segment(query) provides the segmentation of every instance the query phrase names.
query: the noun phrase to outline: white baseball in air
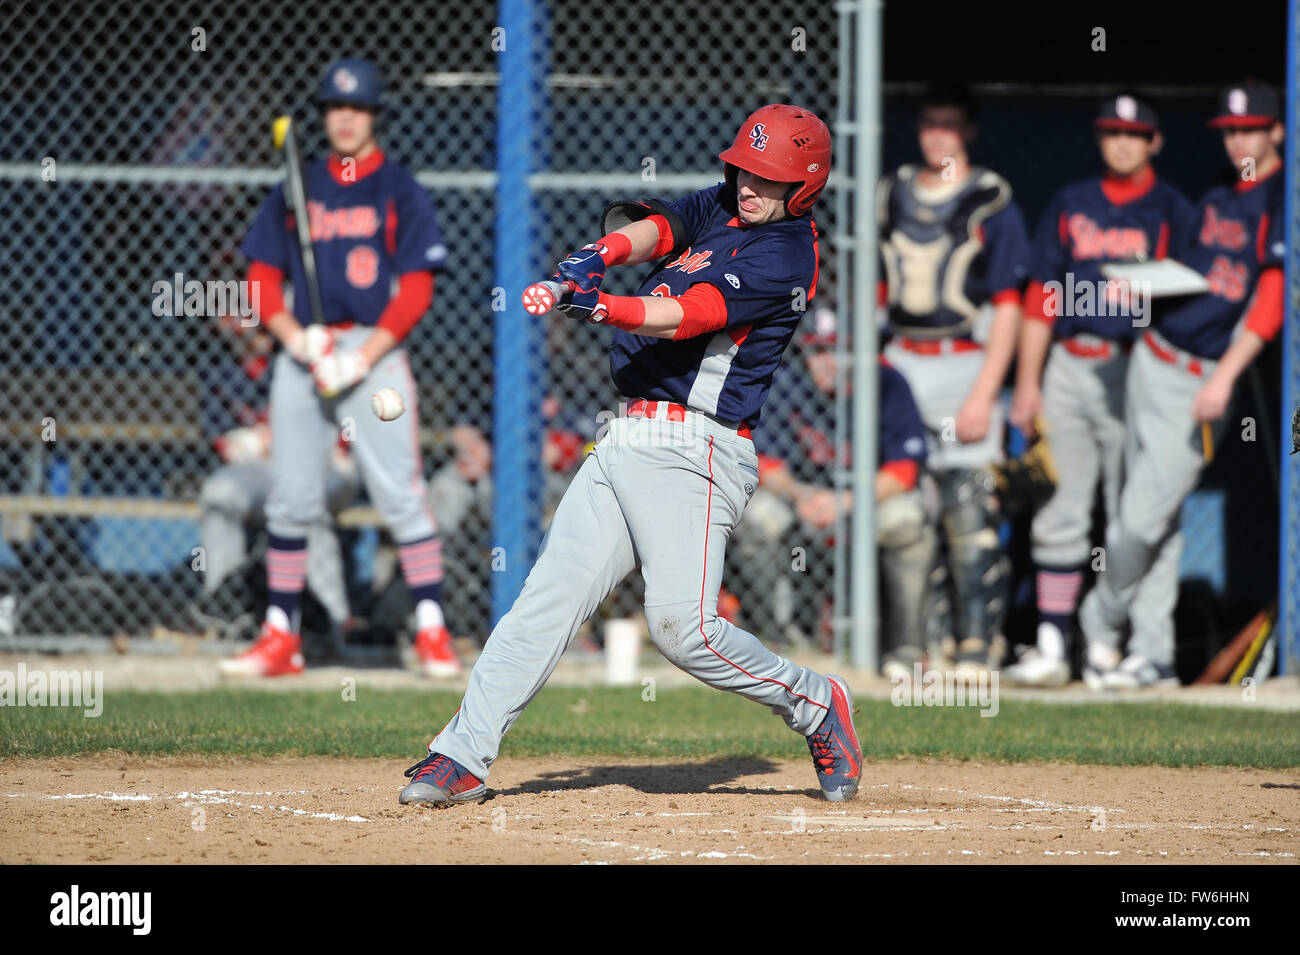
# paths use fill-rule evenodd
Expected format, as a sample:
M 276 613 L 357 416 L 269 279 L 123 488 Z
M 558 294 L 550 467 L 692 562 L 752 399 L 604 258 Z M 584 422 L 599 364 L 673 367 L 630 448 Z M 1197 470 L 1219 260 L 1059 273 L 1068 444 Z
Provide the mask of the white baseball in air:
M 393 388 L 385 388 L 371 395 L 371 407 L 373 412 L 380 420 L 389 421 L 396 419 L 404 413 L 405 407 L 403 400 L 399 392 Z

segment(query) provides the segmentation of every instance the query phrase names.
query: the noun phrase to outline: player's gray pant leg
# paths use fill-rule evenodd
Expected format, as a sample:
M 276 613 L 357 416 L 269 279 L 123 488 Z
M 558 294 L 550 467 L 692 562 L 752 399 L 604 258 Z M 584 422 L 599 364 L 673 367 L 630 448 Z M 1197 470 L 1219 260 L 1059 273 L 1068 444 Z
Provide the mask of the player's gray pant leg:
M 802 734 L 816 730 L 830 701 L 829 681 L 770 652 L 753 636 L 721 620 L 715 611 L 726 541 L 757 481 L 757 460 L 751 442 L 719 429 L 711 450 L 706 436 L 672 441 L 650 436 L 663 421 L 621 418 L 611 422 L 610 430 L 585 461 L 560 503 L 520 597 L 495 628 L 472 671 L 462 707 L 429 746 L 431 751 L 450 756 L 479 778 L 486 779 L 505 733 L 545 682 L 579 627 L 639 560 L 646 560 L 646 611 L 655 643 L 674 664 L 713 686 L 733 690 L 770 707 Z
M 928 435 L 929 452 L 927 466 L 931 471 L 981 468 L 1003 459 L 1004 412 L 1000 401 L 994 401 L 988 431 L 982 440 L 970 443 L 957 442 L 955 434 L 955 420 L 978 377 L 985 355 L 983 350 L 924 355 L 907 350 L 895 340 L 885 347 L 885 357 L 905 378 L 916 402 Z
M 246 525 L 262 516 L 272 481 L 270 464 L 264 461 L 248 461 L 222 466 L 204 481 L 199 498 L 201 513 L 201 541 L 205 554 L 204 591 L 213 594 L 248 554 Z
M 1165 541 L 1175 533 L 1184 498 L 1197 486 L 1204 463 L 1200 427 L 1192 420 L 1190 409 L 1194 397 L 1218 363 L 1204 359 L 1200 377 L 1156 357 L 1145 343 L 1136 344 L 1130 365 L 1126 411 L 1129 438 L 1126 453 L 1124 482 L 1117 517 L 1111 520 L 1107 530 L 1106 569 L 1085 601 L 1080 616 L 1117 631 L 1128 619 L 1138 590 L 1157 562 Z M 1169 556 L 1161 564 L 1160 574 L 1145 582 L 1143 593 L 1153 609 L 1174 604 L 1177 588 L 1177 560 Z M 1223 429 L 1224 419 L 1212 423 L 1216 442 Z
M 683 423 L 651 419 L 619 419 L 611 424 L 610 477 L 643 569 L 646 618 L 654 643 L 670 662 L 710 686 L 730 690 L 768 707 L 802 736 L 815 731 L 826 714 L 831 695 L 827 678 L 771 652 L 758 638 L 718 616 L 717 602 L 728 541 L 758 483 L 758 462 L 752 441 L 726 429 L 699 426 L 705 417 L 693 414 Z
M 338 427 L 332 419 L 328 405 L 317 393 L 309 371 L 282 351 L 275 360 L 270 396 L 269 419 L 271 431 L 272 484 L 266 507 L 267 525 L 270 533 L 285 537 L 306 537 L 310 526 L 323 520 L 327 514 L 326 499 L 329 458 L 338 439 Z
M 498 622 L 474 666 L 461 707 L 430 745 L 431 751 L 450 756 L 484 781 L 499 752 L 500 740 L 544 684 L 580 626 L 636 564 L 630 533 L 605 468 L 608 448 L 603 442 L 587 457 L 564 496 L 542 542 L 538 558 L 511 610 Z
M 254 460 L 225 465 L 205 481 L 200 495 L 202 540 L 207 562 L 204 585 L 206 591 L 212 594 L 248 554 L 248 525 L 261 523 L 273 480 L 270 461 Z M 340 545 L 332 517 L 352 503 L 357 493 L 356 477 L 338 468 L 331 468 L 326 484 L 326 507 L 329 515 L 307 527 L 307 585 L 336 623 L 345 622 L 350 613 Z
M 418 398 L 406 351 L 398 346 L 379 360 L 364 380 L 335 399 L 334 413 L 340 427 L 353 426 L 352 451 L 371 501 L 383 516 L 396 541 L 400 544 L 423 539 L 435 533 L 436 525 L 428 504 L 419 445 Z M 376 391 L 391 387 L 399 392 L 407 410 L 400 418 L 387 422 L 379 420 L 370 409 L 370 398 Z M 358 348 L 373 331 L 369 328 L 354 328 L 339 334 L 339 346 L 345 348 Z
M 430 481 L 428 499 L 439 531 L 445 538 L 456 535 L 470 512 L 477 507 L 482 514 L 490 511 L 493 491 L 491 476 L 486 475 L 476 482 L 471 483 L 463 478 L 452 463 L 440 468 Z
M 926 648 L 926 613 L 928 602 L 927 587 L 937 548 L 937 533 L 925 514 L 920 489 L 914 489 L 877 502 L 877 531 L 881 568 L 888 612 L 882 619 L 884 649 L 896 657 L 918 659 Z
M 1150 569 L 1138 582 L 1129 612 L 1132 629 L 1127 652 L 1140 655 L 1158 664 L 1172 666 L 1175 661 L 1176 637 L 1173 617 L 1179 592 L 1179 573 L 1183 544 L 1182 531 L 1175 531 L 1164 539 L 1158 547 L 1155 559 Z
M 1117 513 L 1124 443 L 1123 396 L 1128 357 L 1122 354 L 1105 361 L 1074 356 L 1058 342 L 1052 349 L 1043 380 L 1043 413 L 1060 479 L 1054 494 L 1036 513 L 1031 526 L 1032 556 L 1036 564 L 1057 567 L 1083 566 L 1090 558 L 1091 516 L 1099 478 L 1102 482 L 1107 516 Z

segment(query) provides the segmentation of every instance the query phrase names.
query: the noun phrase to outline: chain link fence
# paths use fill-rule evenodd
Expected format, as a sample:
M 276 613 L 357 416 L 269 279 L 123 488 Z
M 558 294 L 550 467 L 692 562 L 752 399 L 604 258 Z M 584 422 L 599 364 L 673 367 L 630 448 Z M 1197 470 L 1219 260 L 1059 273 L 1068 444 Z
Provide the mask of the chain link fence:
M 0 634 L 139 635 L 155 627 L 245 635 L 261 616 L 263 535 L 252 487 L 260 479 L 256 428 L 265 407 L 268 339 L 229 306 L 206 299 L 197 314 L 157 314 L 191 280 L 207 289 L 242 278 L 246 265 L 237 248 L 268 189 L 281 178 L 269 126 L 278 113 L 300 118 L 310 155 L 325 149 L 311 97 L 328 63 L 346 55 L 379 63 L 388 84 L 379 140 L 389 156 L 411 168 L 434 198 L 451 254 L 431 311 L 407 340 L 419 388 L 425 470 L 446 553 L 448 620 L 454 634 L 482 640 L 491 621 L 494 307 L 515 307 L 519 290 L 494 288 L 499 53 L 511 40 L 495 3 L 298 4 L 271 0 L 176 0 L 154 3 L 11 2 L 0 6 L 0 29 L 10 38 L 0 72 L 0 197 L 8 215 L 0 236 L 0 479 Z M 719 152 L 751 109 L 767 101 L 797 102 L 833 121 L 848 83 L 836 5 L 789 0 L 768 4 L 602 5 L 558 0 L 535 7 L 546 78 L 530 179 L 536 214 L 519 222 L 541 277 L 568 250 L 596 237 L 600 212 L 614 198 L 678 196 L 720 179 Z M 768 640 L 828 645 L 835 560 L 831 539 L 784 513 L 756 508 L 729 554 L 726 607 Z M 1060 184 L 1098 171 L 1087 125 L 1098 91 L 985 90 L 976 157 L 1009 177 L 1031 225 Z M 588 443 L 619 400 L 607 376 L 608 331 L 548 317 L 540 417 L 541 514 L 552 511 Z M 361 495 L 338 515 L 355 641 L 383 641 L 404 625 L 404 596 L 390 542 Z M 1251 591 L 1269 568 L 1243 573 L 1231 555 L 1275 555 L 1275 525 L 1227 520 L 1212 499 L 1193 508 L 1193 521 L 1227 523 L 1227 532 L 1189 534 L 1187 566 L 1204 567 L 1219 589 Z M 1160 170 L 1194 197 L 1208 185 L 1219 160 L 1201 125 L 1211 91 L 1174 92 L 1155 97 L 1170 143 Z M 821 304 L 834 305 L 840 283 L 838 172 L 815 212 L 822 239 Z M 915 158 L 911 86 L 886 88 L 884 168 Z M 223 516 L 246 526 L 245 552 L 215 572 L 204 559 L 205 519 Z M 782 383 L 786 404 L 836 406 L 817 386 L 797 345 Z M 1240 499 L 1269 487 L 1233 488 L 1243 470 L 1226 462 L 1206 483 Z M 627 268 L 611 274 L 609 289 L 630 294 L 644 272 Z M 606 612 L 635 614 L 635 574 Z M 1271 406 L 1276 369 L 1242 402 Z M 233 441 L 251 470 L 222 472 Z M 217 475 L 247 493 L 237 506 L 223 499 Z M 308 626 L 328 626 L 330 608 L 317 607 Z M 807 480 L 830 480 L 831 470 L 814 468 Z
M 433 308 L 407 341 L 418 384 L 426 477 L 446 550 L 448 618 L 454 633 L 482 639 L 490 623 L 495 179 L 498 51 L 509 42 L 495 3 L 300 4 L 251 0 L 181 3 L 9 3 L 0 8 L 0 26 L 10 39 L 0 76 L 0 200 L 8 211 L 0 263 L 3 349 L 3 540 L 0 544 L 0 625 L 9 634 L 140 635 L 155 627 L 246 634 L 260 616 L 262 531 L 257 501 L 226 502 L 213 482 L 232 443 L 251 455 L 226 476 L 226 491 L 256 484 L 261 448 L 252 437 L 265 408 L 268 338 L 220 303 L 156 314 L 189 281 L 211 287 L 243 278 L 246 265 L 237 248 L 267 191 L 281 176 L 269 133 L 273 116 L 291 112 L 304 128 L 309 155 L 324 151 L 323 132 L 310 98 L 329 62 L 349 54 L 376 60 L 387 80 L 379 137 L 386 154 L 411 168 L 434 198 L 451 253 Z M 531 180 L 539 219 L 524 223 L 540 269 L 596 235 L 601 210 L 614 198 L 678 195 L 720 179 L 717 157 L 744 115 L 763 101 L 796 101 L 833 116 L 837 57 L 836 13 L 830 5 L 793 2 L 768 6 L 709 3 L 638 10 L 564 0 L 537 8 L 546 51 L 544 117 Z M 542 418 L 543 513 L 554 506 L 607 411 L 618 407 L 607 370 L 607 332 L 549 318 Z M 367 624 L 402 624 L 401 586 L 387 538 L 361 496 L 339 515 L 350 605 L 362 641 Z M 204 557 L 204 521 L 223 506 L 246 524 L 246 555 L 217 582 Z M 732 584 L 744 606 L 771 589 L 770 568 L 752 567 Z M 636 593 L 618 594 L 615 613 L 632 612 Z M 630 293 L 638 277 L 625 273 L 610 285 Z

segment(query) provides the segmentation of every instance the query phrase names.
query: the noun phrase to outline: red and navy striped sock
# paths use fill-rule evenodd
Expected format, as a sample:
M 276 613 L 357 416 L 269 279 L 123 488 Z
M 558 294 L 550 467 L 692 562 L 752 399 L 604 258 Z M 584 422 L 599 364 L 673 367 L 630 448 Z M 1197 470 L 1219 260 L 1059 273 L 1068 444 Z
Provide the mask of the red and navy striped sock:
M 403 573 L 416 609 L 418 629 L 443 625 L 441 606 L 442 601 L 443 561 L 441 540 L 436 533 L 428 537 L 399 545 L 399 557 Z
M 1053 624 L 1063 636 L 1068 649 L 1071 620 L 1076 611 L 1083 582 L 1083 568 L 1039 565 L 1036 577 L 1037 601 L 1039 622 Z
M 306 537 L 294 538 L 269 534 L 266 558 L 268 581 L 268 605 L 267 618 L 274 626 L 296 632 L 302 592 L 305 586 L 307 553 Z

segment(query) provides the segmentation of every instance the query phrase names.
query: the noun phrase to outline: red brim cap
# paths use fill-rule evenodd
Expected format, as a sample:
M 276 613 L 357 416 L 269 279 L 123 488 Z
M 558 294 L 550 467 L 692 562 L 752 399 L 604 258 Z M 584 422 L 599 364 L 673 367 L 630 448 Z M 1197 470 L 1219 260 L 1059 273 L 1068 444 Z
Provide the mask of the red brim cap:
M 1268 128 L 1278 121 L 1277 117 L 1262 115 L 1224 115 L 1213 118 L 1206 125 L 1213 128 L 1233 127 L 1254 128 Z

